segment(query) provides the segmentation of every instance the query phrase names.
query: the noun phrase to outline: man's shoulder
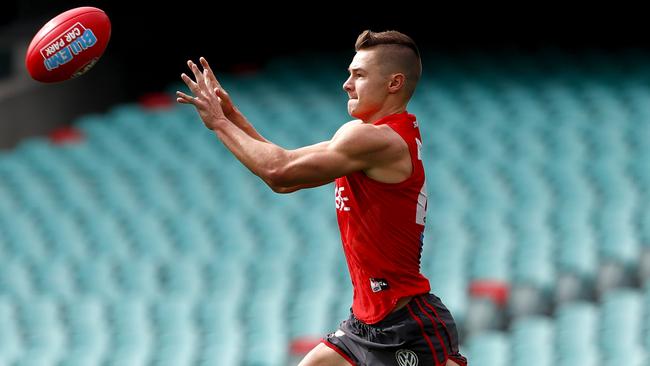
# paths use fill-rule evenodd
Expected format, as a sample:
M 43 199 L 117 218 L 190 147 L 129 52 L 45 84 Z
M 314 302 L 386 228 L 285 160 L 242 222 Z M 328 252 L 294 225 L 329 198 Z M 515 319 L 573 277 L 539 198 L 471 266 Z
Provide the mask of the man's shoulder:
M 334 136 L 334 139 L 339 141 L 354 142 L 370 142 L 372 141 L 389 143 L 395 132 L 387 126 L 381 126 L 365 123 L 359 120 L 353 120 L 341 126 Z
M 350 155 L 365 156 L 373 161 L 384 163 L 388 160 L 393 160 L 404 152 L 408 152 L 408 147 L 402 138 L 394 131 L 389 127 L 385 125 L 374 125 L 361 122 L 351 121 L 342 126 L 332 140 L 331 148 L 341 151 L 343 151 Z
M 356 125 L 364 124 L 363 123 L 361 120 L 357 119 L 355 119 L 347 122 L 340 126 L 339 128 L 334 135 L 334 137 L 336 137 L 350 128 Z
M 343 134 L 354 135 L 359 135 L 360 137 L 364 137 L 369 138 L 373 136 L 380 137 L 389 137 L 393 135 L 392 132 L 394 132 L 391 128 L 386 125 L 376 125 L 364 122 L 360 120 L 352 120 L 342 125 L 336 133 L 335 136 Z

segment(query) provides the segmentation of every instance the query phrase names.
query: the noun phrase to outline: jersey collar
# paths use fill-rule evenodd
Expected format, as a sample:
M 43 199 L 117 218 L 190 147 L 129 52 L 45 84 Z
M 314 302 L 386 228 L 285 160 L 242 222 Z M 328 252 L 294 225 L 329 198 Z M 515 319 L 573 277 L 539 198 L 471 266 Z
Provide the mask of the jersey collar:
M 412 122 L 416 120 L 416 119 L 415 115 L 411 114 L 406 111 L 405 112 L 388 115 L 384 117 L 380 118 L 380 119 L 373 123 L 373 125 L 381 125 L 393 122 Z

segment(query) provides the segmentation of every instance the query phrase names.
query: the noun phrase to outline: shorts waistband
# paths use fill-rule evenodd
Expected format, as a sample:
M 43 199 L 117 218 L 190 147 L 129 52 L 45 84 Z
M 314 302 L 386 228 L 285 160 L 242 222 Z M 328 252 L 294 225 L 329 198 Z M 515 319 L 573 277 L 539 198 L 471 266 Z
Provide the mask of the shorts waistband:
M 389 314 L 377 323 L 371 324 L 367 324 L 352 315 L 356 321 L 368 326 L 377 327 L 384 327 L 389 326 L 402 321 L 405 319 L 410 317 L 408 306 L 412 306 L 416 298 L 420 298 L 424 296 L 429 296 L 429 293 L 423 293 L 425 294 L 411 295 L 412 299 L 400 309 Z

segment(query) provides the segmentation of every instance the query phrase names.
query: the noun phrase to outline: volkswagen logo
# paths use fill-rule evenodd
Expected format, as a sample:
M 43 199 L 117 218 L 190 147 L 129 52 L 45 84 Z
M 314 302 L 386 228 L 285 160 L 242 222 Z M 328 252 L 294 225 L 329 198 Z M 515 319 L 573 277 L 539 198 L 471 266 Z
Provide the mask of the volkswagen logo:
M 410 350 L 405 349 L 401 349 L 396 352 L 395 356 L 399 365 L 400 366 L 417 366 L 418 364 L 418 359 L 417 354 Z

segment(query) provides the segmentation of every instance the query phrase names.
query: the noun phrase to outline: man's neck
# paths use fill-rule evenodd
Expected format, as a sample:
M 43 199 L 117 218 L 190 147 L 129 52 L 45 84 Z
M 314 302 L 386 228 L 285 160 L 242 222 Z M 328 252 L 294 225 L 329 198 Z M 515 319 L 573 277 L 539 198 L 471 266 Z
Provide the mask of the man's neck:
M 383 108 L 378 111 L 369 117 L 365 118 L 362 118 L 363 123 L 372 124 L 381 119 L 385 117 L 390 115 L 402 113 L 406 111 L 406 105 L 400 105 L 391 107 Z

